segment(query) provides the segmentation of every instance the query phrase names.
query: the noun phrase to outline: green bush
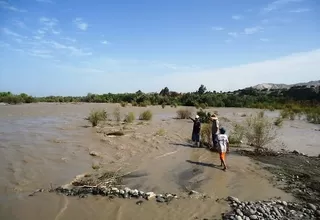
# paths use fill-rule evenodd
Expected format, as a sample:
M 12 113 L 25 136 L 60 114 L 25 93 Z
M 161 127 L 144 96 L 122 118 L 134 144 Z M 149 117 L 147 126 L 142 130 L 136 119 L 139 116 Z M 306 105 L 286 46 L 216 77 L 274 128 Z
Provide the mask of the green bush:
M 264 114 L 260 112 L 260 113 L 247 119 L 245 125 L 245 136 L 249 144 L 253 146 L 257 149 L 260 149 L 264 147 L 272 142 L 276 139 L 276 131 L 277 131 L 276 127 Z
M 142 120 L 147 120 L 148 121 L 152 119 L 153 115 L 151 111 L 149 110 L 145 110 L 147 111 L 144 111 L 140 114 L 139 119 Z
M 161 104 L 161 105 L 163 109 L 165 108 L 166 104 L 164 103 Z
M 205 145 L 209 146 L 210 148 L 212 145 L 212 128 L 211 124 L 207 123 L 203 123 L 201 126 L 200 137 L 201 135 L 201 142 Z
M 92 110 L 90 113 L 89 117 L 87 119 L 90 123 L 91 121 L 92 127 L 93 127 L 97 126 L 100 122 L 105 121 L 107 118 L 107 112 L 103 109 L 99 110 Z
M 283 123 L 283 118 L 279 117 L 274 121 L 274 125 L 280 127 L 282 127 Z
M 135 114 L 133 112 L 129 112 L 125 117 L 125 122 L 130 123 L 132 123 L 135 119 Z
M 131 104 L 133 105 L 131 106 L 138 106 L 137 102 L 135 101 L 134 100 Z
M 233 126 L 233 130 L 230 132 L 229 137 L 229 141 L 230 145 L 233 145 L 239 147 L 241 144 L 244 138 L 245 134 L 245 129 L 242 125 L 235 123 Z
M 211 113 L 209 112 L 203 111 L 201 108 L 201 110 L 197 112 L 197 116 L 198 115 L 201 122 L 204 123 L 210 123 L 210 121 Z
M 126 107 L 128 103 L 126 102 L 122 102 L 120 103 L 121 107 Z
M 208 107 L 206 103 L 202 103 L 198 105 L 200 106 L 199 107 L 202 109 L 206 109 Z
M 305 110 L 306 118 L 308 122 L 315 124 L 320 124 L 320 108 L 316 109 L 309 109 Z
M 192 111 L 190 109 L 186 108 L 182 109 L 177 110 L 177 119 L 187 119 L 192 116 Z

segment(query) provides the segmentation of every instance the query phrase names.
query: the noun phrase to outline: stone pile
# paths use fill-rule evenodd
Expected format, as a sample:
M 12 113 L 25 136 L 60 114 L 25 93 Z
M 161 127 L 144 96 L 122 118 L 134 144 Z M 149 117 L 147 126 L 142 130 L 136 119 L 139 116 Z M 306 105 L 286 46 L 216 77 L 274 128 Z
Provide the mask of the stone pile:
M 230 196 L 226 199 L 233 210 L 228 213 L 223 214 L 223 220 L 260 220 L 264 219 L 273 220 L 296 220 L 300 219 L 309 220 L 313 220 L 320 219 L 320 208 L 315 205 L 310 203 L 302 204 L 296 203 L 277 200 L 267 201 L 261 201 L 251 202 L 253 201 L 243 202 L 235 197 Z
M 50 191 L 52 192 L 56 192 L 60 194 L 63 194 L 67 196 L 79 196 L 80 198 L 84 198 L 88 196 L 89 194 L 96 195 L 107 196 L 110 198 L 118 197 L 119 198 L 133 198 L 149 200 L 154 198 L 157 202 L 162 203 L 166 202 L 167 203 L 173 200 L 178 198 L 176 194 L 172 194 L 168 193 L 164 194 L 156 194 L 153 192 L 146 192 L 140 191 L 136 189 L 131 189 L 127 187 L 126 187 L 122 189 L 116 187 L 112 187 L 108 188 L 104 186 L 90 187 L 85 187 L 65 186 L 61 186 L 57 188 Z

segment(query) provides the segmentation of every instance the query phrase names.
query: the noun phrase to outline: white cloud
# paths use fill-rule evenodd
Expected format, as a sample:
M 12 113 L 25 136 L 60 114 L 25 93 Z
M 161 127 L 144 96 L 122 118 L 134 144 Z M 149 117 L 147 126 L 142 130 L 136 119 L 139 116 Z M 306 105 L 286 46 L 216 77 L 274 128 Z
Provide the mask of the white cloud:
M 106 45 L 110 44 L 110 42 L 105 40 L 101 42 L 102 44 Z
M 49 27 L 53 28 L 51 27 L 57 26 L 59 21 L 55 18 L 53 18 L 41 17 L 39 20 L 41 24 L 43 24 L 45 26 Z
M 234 32 L 229 32 L 228 35 L 233 37 L 237 37 L 238 35 L 238 33 Z
M 248 35 L 257 33 L 258 32 L 262 30 L 262 27 L 256 26 L 257 27 L 245 28 L 244 30 L 244 34 Z
M 294 54 L 282 57 L 276 59 L 232 67 L 222 68 L 198 72 L 178 72 L 170 75 L 158 76 L 153 78 L 153 81 L 148 83 L 151 90 L 159 89 L 166 85 L 173 90 L 185 92 L 190 91 L 194 91 L 198 88 L 200 84 L 204 84 L 210 90 L 223 91 L 234 90 L 262 83 L 287 83 L 302 82 L 319 79 L 319 73 L 320 49 L 316 49 L 316 50 Z M 220 78 L 223 76 L 223 79 L 234 79 L 232 80 L 220 80 L 218 84 L 217 84 L 215 79 Z M 139 77 L 140 85 L 143 85 L 148 82 L 140 81 Z
M 223 27 L 215 26 L 217 27 L 212 27 L 212 30 L 216 31 L 220 31 L 225 29 Z
M 70 55 L 75 56 L 90 56 L 93 54 L 90 52 L 86 52 L 79 48 L 77 48 L 73 46 L 69 46 L 59 43 L 55 41 L 43 41 L 42 43 L 46 44 L 50 46 L 55 49 L 60 50 L 65 50 L 69 51 Z
M 299 8 L 297 9 L 291 10 L 288 12 L 295 13 L 300 13 L 312 11 L 310 9 L 306 8 Z
M 85 22 L 84 22 L 82 18 L 77 18 L 73 20 L 73 22 L 80 30 L 85 31 L 87 30 L 88 26 L 89 25 Z
M 11 5 L 11 4 L 5 1 L 0 1 L 0 8 L 11 11 L 18 12 L 27 12 L 26 10 L 22 9 L 20 9 Z
M 2 28 L 2 32 L 6 35 L 7 35 L 20 38 L 26 38 L 26 37 L 19 34 L 10 30 L 11 29 L 6 28 Z
M 271 41 L 267 38 L 260 38 L 260 41 L 264 42 L 268 42 Z
M 39 20 L 42 26 L 42 28 L 37 31 L 39 34 L 43 35 L 47 33 L 51 33 L 55 35 L 61 34 L 59 33 L 61 32 L 57 30 L 59 23 L 58 19 L 54 18 L 41 17 Z
M 44 3 L 53 3 L 53 1 L 51 0 L 36 0 L 37 2 Z
M 32 49 L 28 52 L 29 55 L 42 58 L 53 58 L 53 55 L 52 55 L 50 50 L 33 49 Z
M 303 1 L 304 0 L 276 0 L 274 1 L 266 6 L 266 7 L 262 9 L 262 12 L 266 13 L 281 9 L 282 8 L 291 3 L 295 3 Z
M 239 20 L 243 17 L 239 15 L 234 15 L 233 14 L 232 19 L 237 20 Z

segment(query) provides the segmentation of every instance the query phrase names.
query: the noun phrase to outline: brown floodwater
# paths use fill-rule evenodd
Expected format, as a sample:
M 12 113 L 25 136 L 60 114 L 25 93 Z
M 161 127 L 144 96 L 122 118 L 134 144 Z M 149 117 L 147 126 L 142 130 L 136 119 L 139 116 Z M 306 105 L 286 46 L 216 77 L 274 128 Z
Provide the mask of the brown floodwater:
M 149 107 L 154 114 L 154 119 L 149 125 L 141 126 L 135 130 L 135 136 L 127 136 L 116 138 L 101 139 L 94 128 L 86 127 L 87 123 L 84 119 L 93 108 L 107 108 L 111 113 L 116 105 L 108 104 L 55 104 L 41 103 L 29 105 L 0 106 L 0 219 L 103 219 L 181 219 L 208 218 L 216 216 L 227 209 L 227 204 L 215 201 L 230 195 L 249 200 L 261 200 L 280 195 L 283 199 L 292 200 L 291 196 L 273 187 L 267 179 L 270 174 L 263 170 L 247 157 L 230 154 L 227 159 L 230 167 L 228 172 L 220 171 L 218 156 L 204 149 L 196 149 L 189 146 L 185 141 L 190 135 L 192 124 L 186 121 L 179 121 L 171 119 L 175 114 L 176 109 L 168 107 L 162 109 L 156 106 Z M 193 189 L 208 194 L 211 198 L 204 201 L 196 199 L 182 198 L 168 205 L 158 204 L 153 201 L 144 203 L 138 207 L 133 200 L 110 199 L 91 196 L 85 199 L 71 198 L 50 193 L 39 193 L 32 197 L 27 196 L 36 189 L 65 184 L 79 174 L 92 171 L 92 164 L 98 162 L 110 167 L 118 167 L 126 165 L 126 169 L 136 170 L 137 174 L 125 179 L 125 183 L 130 187 L 140 189 L 144 191 L 153 191 L 161 193 L 168 192 L 183 194 L 186 189 Z M 284 143 L 290 149 L 295 149 L 315 156 L 320 153 L 320 144 L 319 126 L 310 124 L 300 120 L 284 122 L 284 126 L 279 132 L 279 141 Z M 241 121 L 243 113 L 250 114 L 257 110 L 218 108 L 219 114 L 233 121 Z M 131 110 L 137 115 L 143 108 L 134 107 L 121 108 L 122 115 Z M 102 157 L 98 159 L 92 158 L 89 154 L 90 149 L 101 153 Z M 161 128 L 167 131 L 165 137 L 158 137 L 153 134 Z M 277 112 L 266 112 L 271 117 L 277 117 Z

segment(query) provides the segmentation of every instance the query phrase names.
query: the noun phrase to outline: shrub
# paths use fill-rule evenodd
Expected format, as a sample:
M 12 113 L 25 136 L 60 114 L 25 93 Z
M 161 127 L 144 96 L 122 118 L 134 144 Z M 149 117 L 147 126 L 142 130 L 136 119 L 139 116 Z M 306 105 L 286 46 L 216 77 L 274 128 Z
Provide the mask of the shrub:
M 257 149 L 260 149 L 264 147 L 274 141 L 276 137 L 276 127 L 267 117 L 263 116 L 265 115 L 261 112 L 256 115 L 257 116 L 252 116 L 246 120 L 246 125 L 245 130 L 246 128 L 245 136 L 248 142 L 249 143 Z
M 126 107 L 128 103 L 126 102 L 122 102 L 120 103 L 121 107 Z
M 117 106 L 114 110 L 113 114 L 114 118 L 117 122 L 120 122 L 121 120 L 120 108 L 118 107 Z
M 202 109 L 196 113 L 198 114 L 196 115 L 199 115 L 199 118 L 202 123 L 209 123 L 210 121 L 211 113 L 209 112 L 203 111 Z
M 198 106 L 202 109 L 206 109 L 207 108 L 207 104 L 206 103 L 202 103 Z
M 131 105 L 132 103 L 132 106 L 138 106 L 137 102 L 136 101 L 132 101 Z
M 161 105 L 163 109 L 165 108 L 166 104 L 164 103 L 161 104 Z
M 152 104 L 148 101 L 144 101 L 138 104 L 140 107 L 146 107 Z
M 320 109 L 319 111 L 320 107 L 319 109 L 306 110 L 305 112 L 307 121 L 311 123 L 318 124 L 320 124 Z
M 142 120 L 151 120 L 153 115 L 151 111 L 149 110 L 145 110 L 147 111 L 144 111 L 140 114 L 139 119 Z
M 166 132 L 163 128 L 162 128 L 158 130 L 155 135 L 160 136 L 164 136 Z
M 135 114 L 133 112 L 129 112 L 125 117 L 125 120 L 124 121 L 128 123 L 132 123 L 135 119 Z
M 183 109 L 179 109 L 177 112 L 177 118 L 180 119 L 189 119 L 187 118 L 191 117 L 192 113 L 191 110 L 190 110 L 187 108 Z
M 282 127 L 283 123 L 283 118 L 279 117 L 274 121 L 274 125 L 280 127 Z
M 229 142 L 231 145 L 240 146 L 244 137 L 245 133 L 245 130 L 243 126 L 239 124 L 235 123 L 233 127 L 233 130 L 230 132 L 229 137 Z
M 100 122 L 105 121 L 107 118 L 107 112 L 103 109 L 99 110 L 92 110 L 90 113 L 89 117 L 86 119 L 91 122 L 92 126 L 93 127 L 97 126 Z
M 212 128 L 211 124 L 207 123 L 203 123 L 201 127 L 200 136 L 201 134 L 201 142 L 205 145 L 209 146 L 210 148 L 212 145 Z

